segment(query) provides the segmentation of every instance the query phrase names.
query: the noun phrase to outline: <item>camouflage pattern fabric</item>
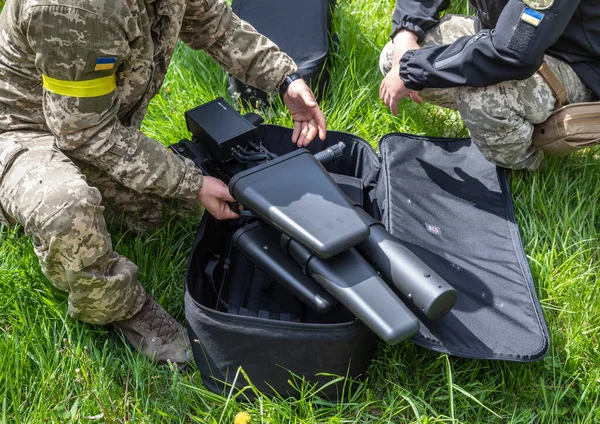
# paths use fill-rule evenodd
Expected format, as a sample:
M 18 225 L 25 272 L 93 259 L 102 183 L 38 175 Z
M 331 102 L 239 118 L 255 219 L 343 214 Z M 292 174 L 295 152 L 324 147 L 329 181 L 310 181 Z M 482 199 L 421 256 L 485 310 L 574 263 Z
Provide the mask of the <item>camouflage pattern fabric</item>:
M 533 148 L 531 139 L 533 134 L 534 124 L 544 122 L 556 108 L 557 102 L 550 87 L 537 72 L 532 77 L 518 81 L 508 81 L 488 87 L 457 87 L 441 89 L 426 88 L 420 92 L 421 97 L 427 102 L 459 111 L 474 143 L 478 146 L 485 158 L 499 166 L 514 169 L 536 170 L 543 159 L 543 152 Z M 474 35 L 474 21 L 472 17 L 456 15 L 445 15 L 439 24 L 426 33 L 422 46 L 450 44 L 462 36 Z M 589 101 L 593 98 L 592 92 L 579 78 L 568 64 L 553 57 L 545 56 L 545 61 L 567 89 L 569 103 Z M 380 70 L 385 76 L 391 68 L 393 45 L 391 41 L 385 46 L 380 56 Z
M 549 8 L 553 5 L 554 1 L 555 0 L 524 0 L 524 3 L 532 8 L 540 10 Z
M 195 49 L 203 49 L 236 78 L 269 92 L 275 92 L 285 77 L 296 70 L 294 62 L 271 42 L 235 16 L 224 0 L 8 0 L 0 16 L 0 221 L 6 224 L 20 223 L 33 240 L 43 271 L 53 284 L 69 293 L 69 310 L 72 316 L 89 322 L 102 323 L 126 319 L 139 310 L 146 296 L 137 279 L 137 268 L 130 260 L 113 251 L 103 214 L 106 204 L 108 216 L 124 216 L 126 223 L 147 230 L 161 221 L 163 198 L 180 199 L 186 208 L 194 202 L 202 184 L 202 175 L 192 162 L 174 155 L 160 143 L 143 135 L 138 129 L 151 99 L 161 87 L 178 37 Z
M 23 225 L 26 234 L 33 239 L 34 248 L 43 272 L 56 287 L 69 293 L 69 311 L 72 317 L 88 322 L 104 324 L 111 321 L 130 318 L 144 304 L 145 292 L 137 280 L 137 266 L 127 258 L 113 251 L 111 240 L 106 228 L 100 192 L 95 188 L 88 185 L 85 178 L 68 157 L 55 148 L 53 137 L 40 133 L 18 132 L 0 134 L 0 143 L 4 146 L 18 146 L 10 167 L 4 170 L 0 193 L 0 201 L 7 216 Z
M 93 167 L 79 161 L 74 161 L 81 172 L 86 178 L 89 185 L 98 189 L 102 197 L 103 215 L 108 222 L 122 231 L 131 230 L 140 234 L 150 234 L 156 232 L 170 217 L 175 216 L 182 218 L 186 221 L 201 217 L 202 209 L 196 199 L 168 199 L 148 193 L 139 193 L 121 184 L 108 175 Z

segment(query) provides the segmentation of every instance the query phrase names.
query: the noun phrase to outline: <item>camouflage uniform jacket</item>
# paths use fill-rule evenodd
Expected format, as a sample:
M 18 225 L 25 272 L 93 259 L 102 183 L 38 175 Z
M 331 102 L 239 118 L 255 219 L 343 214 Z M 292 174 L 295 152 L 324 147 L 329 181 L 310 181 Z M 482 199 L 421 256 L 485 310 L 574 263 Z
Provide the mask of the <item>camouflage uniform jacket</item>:
M 0 134 L 12 131 L 34 131 L 51 132 L 55 138 L 55 146 L 70 157 L 93 165 L 131 189 L 173 198 L 194 198 L 201 187 L 202 176 L 190 161 L 180 159 L 156 141 L 145 136 L 138 130 L 149 102 L 162 85 L 178 37 L 194 49 L 203 49 L 226 70 L 245 82 L 269 92 L 276 91 L 286 75 L 296 70 L 296 66 L 290 57 L 279 51 L 275 45 L 234 14 L 224 0 L 8 0 L 0 16 Z M 0 160 L 11 155 L 5 151 L 15 147 L 0 144 Z

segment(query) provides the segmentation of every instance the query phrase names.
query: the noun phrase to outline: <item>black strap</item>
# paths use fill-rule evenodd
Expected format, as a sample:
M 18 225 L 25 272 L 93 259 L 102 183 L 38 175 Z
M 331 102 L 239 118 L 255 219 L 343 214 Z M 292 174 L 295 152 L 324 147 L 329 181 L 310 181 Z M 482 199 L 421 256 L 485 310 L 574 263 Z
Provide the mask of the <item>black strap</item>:
M 249 315 L 254 316 L 258 316 L 263 285 L 266 276 L 265 273 L 255 266 L 252 266 L 250 273 L 251 274 L 249 292 L 247 297 L 246 306 L 248 310 Z
M 228 313 L 237 315 L 242 314 L 242 309 L 246 302 L 246 296 L 250 279 L 245 271 L 247 268 L 239 263 L 242 262 L 249 262 L 239 254 L 235 254 L 232 262 L 237 264 L 231 271 L 229 281 L 225 284 L 228 284 L 228 296 L 229 306 Z

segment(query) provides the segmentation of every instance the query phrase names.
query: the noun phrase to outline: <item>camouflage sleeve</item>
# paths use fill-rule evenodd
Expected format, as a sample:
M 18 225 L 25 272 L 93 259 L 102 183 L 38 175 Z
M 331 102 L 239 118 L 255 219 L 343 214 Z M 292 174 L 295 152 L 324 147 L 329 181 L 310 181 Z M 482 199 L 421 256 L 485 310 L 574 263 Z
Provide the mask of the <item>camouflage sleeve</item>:
M 115 23 L 79 8 L 64 6 L 35 6 L 23 12 L 23 22 L 29 43 L 35 55 L 35 65 L 42 73 L 42 83 L 44 88 L 43 107 L 47 125 L 55 137 L 56 146 L 69 156 L 91 164 L 105 172 L 124 185 L 138 192 L 145 192 L 171 198 L 195 198 L 202 185 L 202 175 L 192 162 L 173 154 L 160 143 L 143 135 L 140 131 L 123 125 L 118 118 L 120 103 L 118 80 L 118 68 L 127 58 L 130 53 L 126 31 Z
M 237 17 L 224 0 L 189 0 L 187 6 L 180 34 L 180 38 L 194 49 L 203 49 L 218 63 L 227 71 L 243 82 L 268 92 L 276 92 L 286 76 L 296 71 L 297 67 L 293 60 L 286 54 L 280 51 L 276 45 L 270 40 L 256 31 L 251 25 Z

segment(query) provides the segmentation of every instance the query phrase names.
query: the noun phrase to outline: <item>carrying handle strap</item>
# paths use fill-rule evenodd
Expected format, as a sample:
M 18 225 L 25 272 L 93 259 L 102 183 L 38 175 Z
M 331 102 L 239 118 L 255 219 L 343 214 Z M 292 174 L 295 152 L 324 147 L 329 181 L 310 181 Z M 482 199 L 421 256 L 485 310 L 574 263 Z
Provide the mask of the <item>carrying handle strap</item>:
M 538 72 L 546 82 L 547 82 L 560 106 L 566 105 L 568 99 L 567 95 L 567 91 L 565 87 L 552 70 L 546 62 L 544 62 L 539 69 Z

